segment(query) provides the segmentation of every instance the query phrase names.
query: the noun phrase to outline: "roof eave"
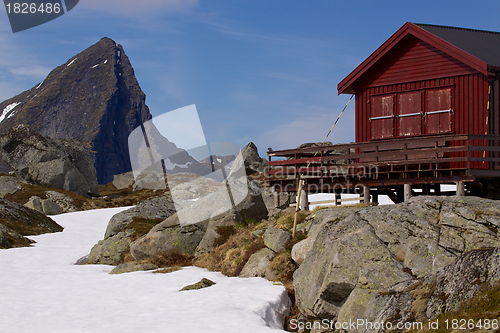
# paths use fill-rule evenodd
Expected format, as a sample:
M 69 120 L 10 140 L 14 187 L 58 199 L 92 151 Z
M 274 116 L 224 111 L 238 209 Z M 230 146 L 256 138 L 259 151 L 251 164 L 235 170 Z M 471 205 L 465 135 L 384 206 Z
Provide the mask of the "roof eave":
M 474 56 L 418 26 L 410 22 L 407 22 L 353 71 L 338 84 L 338 94 L 350 94 L 354 93 L 355 82 L 374 65 L 398 43 L 405 37 L 410 34 L 438 48 L 462 62 L 468 65 L 478 71 L 486 75 L 488 74 L 488 64 Z

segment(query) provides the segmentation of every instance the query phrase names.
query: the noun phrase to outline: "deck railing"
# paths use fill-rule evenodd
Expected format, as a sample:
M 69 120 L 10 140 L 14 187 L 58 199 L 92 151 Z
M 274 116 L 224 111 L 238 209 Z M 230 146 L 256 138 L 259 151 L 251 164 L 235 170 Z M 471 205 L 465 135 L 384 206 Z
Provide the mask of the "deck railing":
M 388 186 L 402 184 L 444 183 L 458 181 L 473 181 L 478 177 L 500 177 L 500 135 L 443 135 L 437 136 L 404 138 L 363 143 L 339 144 L 335 145 L 275 151 L 269 151 L 268 174 L 270 185 L 275 186 L 277 191 L 296 191 L 299 178 L 305 180 L 305 189 L 321 192 L 333 192 L 336 186 L 348 187 L 363 186 Z

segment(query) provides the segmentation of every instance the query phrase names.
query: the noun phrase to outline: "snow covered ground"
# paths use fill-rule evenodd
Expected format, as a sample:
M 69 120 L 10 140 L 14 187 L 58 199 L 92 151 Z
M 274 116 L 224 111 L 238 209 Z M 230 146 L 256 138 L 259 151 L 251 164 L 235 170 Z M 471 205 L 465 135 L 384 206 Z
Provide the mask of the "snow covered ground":
M 75 266 L 75 261 L 87 254 L 93 245 L 102 238 L 108 221 L 112 215 L 126 208 L 114 208 L 64 214 L 52 218 L 65 228 L 64 232 L 33 237 L 37 242 L 34 247 L 0 250 L 0 331 L 20 333 L 29 332 L 43 333 L 116 332 L 205 332 L 278 332 L 282 314 L 288 305 L 288 297 L 284 287 L 274 285 L 269 281 L 259 278 L 242 279 L 225 277 L 221 274 L 193 267 L 167 274 L 153 274 L 149 272 L 137 272 L 110 276 L 112 266 L 96 265 Z M 217 284 L 206 289 L 178 292 L 182 287 L 197 282 L 202 278 L 208 278 Z

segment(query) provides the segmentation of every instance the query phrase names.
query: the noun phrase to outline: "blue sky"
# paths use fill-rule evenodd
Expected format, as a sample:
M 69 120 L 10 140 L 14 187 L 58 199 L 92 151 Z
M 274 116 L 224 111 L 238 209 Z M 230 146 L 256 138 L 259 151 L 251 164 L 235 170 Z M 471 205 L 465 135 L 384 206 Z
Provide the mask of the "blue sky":
M 51 22 L 16 34 L 12 34 L 4 6 L 0 7 L 0 102 L 40 83 L 50 71 L 105 36 L 110 37 L 123 46 L 134 68 L 139 82 L 147 97 L 146 102 L 154 116 L 192 104 L 196 105 L 207 141 L 232 141 L 242 147 L 253 140 L 263 157 L 269 146 L 276 150 L 296 147 L 301 143 L 322 141 L 350 96 L 337 94 L 337 84 L 407 21 L 500 31 L 500 22 L 497 17 L 500 7 L 499 0 L 489 1 L 381 1 L 209 0 L 81 0 L 71 12 Z M 351 103 L 329 138 L 334 143 L 354 141 L 354 103 Z

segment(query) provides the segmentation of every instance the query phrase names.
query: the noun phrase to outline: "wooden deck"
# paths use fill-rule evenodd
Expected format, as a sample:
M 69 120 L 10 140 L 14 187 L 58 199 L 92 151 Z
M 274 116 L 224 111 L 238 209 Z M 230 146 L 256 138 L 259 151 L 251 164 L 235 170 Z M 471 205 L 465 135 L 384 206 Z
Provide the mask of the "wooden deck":
M 500 135 L 439 135 L 441 136 L 416 137 L 337 145 L 275 151 L 268 151 L 268 172 L 269 182 L 276 192 L 297 192 L 299 178 L 304 180 L 303 189 L 311 193 L 341 193 L 355 191 L 362 193 L 362 187 L 377 188 L 380 194 L 386 192 L 395 193 L 404 185 L 420 185 L 426 189 L 432 184 L 467 182 L 475 182 L 479 179 L 500 180 Z

